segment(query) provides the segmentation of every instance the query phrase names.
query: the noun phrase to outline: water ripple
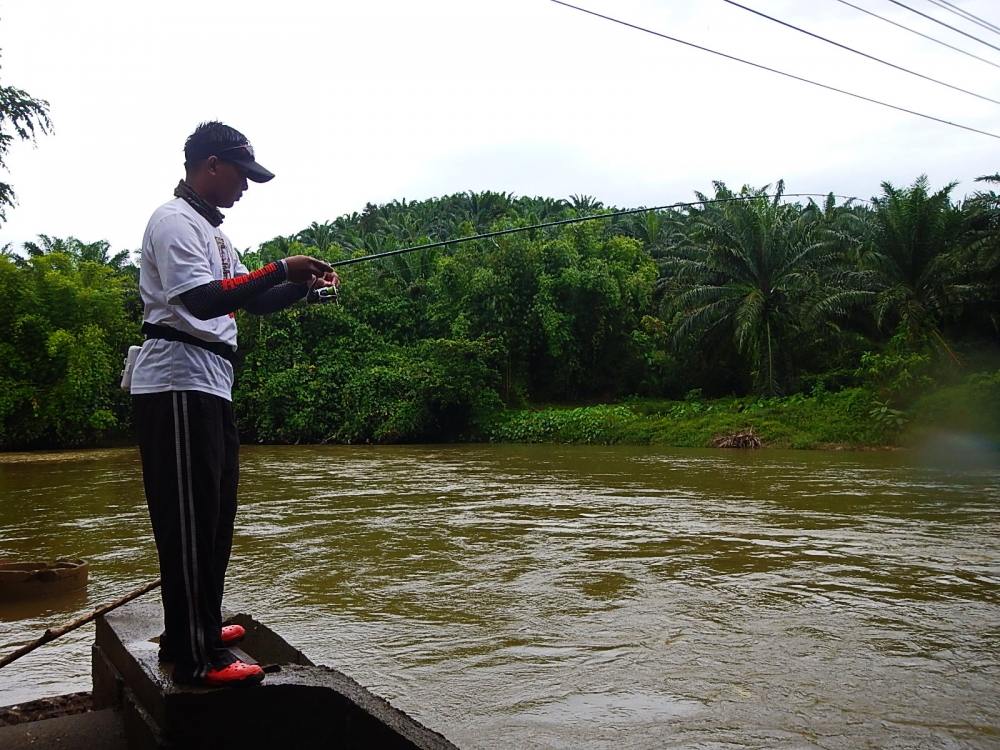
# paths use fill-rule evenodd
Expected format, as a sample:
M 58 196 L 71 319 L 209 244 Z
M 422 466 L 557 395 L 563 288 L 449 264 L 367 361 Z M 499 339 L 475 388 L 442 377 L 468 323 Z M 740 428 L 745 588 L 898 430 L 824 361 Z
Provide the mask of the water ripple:
M 923 465 L 907 454 L 689 451 L 553 446 L 244 447 L 241 498 L 226 606 L 258 615 L 315 659 L 343 669 L 464 747 L 536 747 L 719 748 L 996 747 L 1000 742 L 1000 469 Z M 0 645 L 13 646 L 156 575 L 136 454 L 131 450 L 0 458 L 0 549 L 8 556 L 83 556 L 92 562 L 89 590 L 44 607 L 0 609 Z M 4 702 L 88 687 L 90 632 L 83 629 L 0 673 Z

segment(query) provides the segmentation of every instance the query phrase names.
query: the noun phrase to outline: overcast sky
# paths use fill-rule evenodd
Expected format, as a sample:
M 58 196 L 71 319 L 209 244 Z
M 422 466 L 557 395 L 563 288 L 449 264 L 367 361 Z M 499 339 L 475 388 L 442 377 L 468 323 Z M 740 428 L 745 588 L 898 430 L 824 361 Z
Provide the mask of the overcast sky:
M 184 139 L 201 120 L 220 119 L 245 133 L 276 180 L 252 187 L 228 214 L 223 228 L 242 249 L 376 203 L 485 189 L 557 197 L 588 193 L 617 206 L 654 205 L 692 199 L 692 190 L 711 192 L 711 180 L 759 186 L 784 178 L 789 192 L 832 192 L 871 197 L 884 179 L 903 186 L 925 172 L 935 188 L 955 179 L 957 198 L 975 190 L 974 177 L 1000 170 L 1000 141 L 810 87 L 567 9 L 547 0 L 364 0 L 359 2 L 183 0 L 154 4 L 132 0 L 0 0 L 1 82 L 50 101 L 55 133 L 12 148 L 6 163 L 20 202 L 0 229 L 0 241 L 18 244 L 39 234 L 109 240 L 116 250 L 138 248 L 151 210 L 169 198 L 182 170 Z M 905 75 L 774 24 L 718 0 L 577 0 L 577 4 L 715 49 L 979 129 L 1000 133 L 1000 106 Z M 1000 70 L 917 37 L 833 0 L 744 0 L 746 5 L 930 76 L 1000 99 Z M 1000 64 L 1000 52 L 927 21 L 886 0 L 851 1 Z M 1000 36 L 964 22 L 926 0 L 905 3 L 1000 47 Z M 961 7 L 1000 25 L 997 0 L 952 0 Z

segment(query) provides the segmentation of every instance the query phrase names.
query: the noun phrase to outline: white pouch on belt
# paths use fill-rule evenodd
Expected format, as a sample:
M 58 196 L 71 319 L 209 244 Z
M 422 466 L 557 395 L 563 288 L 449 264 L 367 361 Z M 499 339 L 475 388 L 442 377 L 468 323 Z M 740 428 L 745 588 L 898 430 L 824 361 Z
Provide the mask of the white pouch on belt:
M 121 387 L 124 391 L 129 391 L 131 383 L 133 370 L 137 357 L 142 346 L 130 346 L 124 361 L 124 368 L 122 372 Z

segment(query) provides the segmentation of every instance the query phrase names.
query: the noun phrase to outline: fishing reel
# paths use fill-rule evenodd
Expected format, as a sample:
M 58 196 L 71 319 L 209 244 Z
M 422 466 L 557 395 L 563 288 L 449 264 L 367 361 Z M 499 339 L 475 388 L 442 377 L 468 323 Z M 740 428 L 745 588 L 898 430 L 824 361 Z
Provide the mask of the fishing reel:
M 309 291 L 306 298 L 308 304 L 328 304 L 330 303 L 339 304 L 339 290 L 338 286 L 331 286 L 313 289 Z

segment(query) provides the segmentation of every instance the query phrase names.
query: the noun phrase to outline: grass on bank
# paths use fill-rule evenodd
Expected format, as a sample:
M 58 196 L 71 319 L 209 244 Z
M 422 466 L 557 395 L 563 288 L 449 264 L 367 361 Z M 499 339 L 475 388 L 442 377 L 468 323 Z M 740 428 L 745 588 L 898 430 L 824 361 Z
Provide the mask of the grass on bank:
M 868 389 L 852 388 L 834 392 L 818 391 L 784 397 L 738 397 L 704 400 L 695 393 L 683 401 L 641 399 L 614 405 L 526 409 L 503 412 L 486 430 L 489 440 L 499 442 L 546 442 L 608 444 L 651 444 L 680 447 L 708 447 L 714 438 L 752 428 L 766 446 L 795 448 L 902 446 L 933 430 L 951 430 L 976 433 L 1000 447 L 1000 372 L 972 375 L 960 384 L 934 389 L 920 397 L 907 408 L 895 408 Z

